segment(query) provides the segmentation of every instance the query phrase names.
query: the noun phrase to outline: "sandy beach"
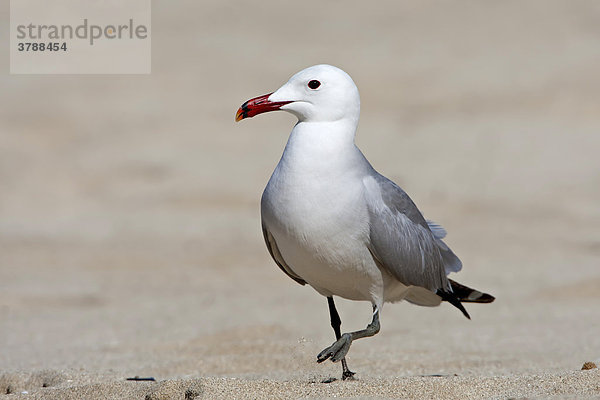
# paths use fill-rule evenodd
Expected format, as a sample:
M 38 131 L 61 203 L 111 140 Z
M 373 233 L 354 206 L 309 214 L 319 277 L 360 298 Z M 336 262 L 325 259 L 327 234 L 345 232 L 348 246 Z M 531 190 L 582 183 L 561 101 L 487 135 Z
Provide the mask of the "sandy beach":
M 152 75 L 80 76 L 10 75 L 6 56 L 0 79 L 0 399 L 286 399 L 290 398 L 417 399 L 600 398 L 600 369 L 581 370 L 584 362 L 600 362 L 600 3 L 592 1 L 467 2 L 400 1 L 324 3 L 310 0 L 300 3 L 153 2 L 152 7 Z M 465 264 L 456 280 L 497 296 L 492 305 L 467 304 L 471 322 L 448 304 L 426 309 L 406 303 L 386 304 L 381 315 L 381 333 L 353 344 L 347 360 L 358 381 L 320 382 L 341 375 L 340 364 L 316 364 L 316 355 L 334 341 L 325 297 L 288 279 L 273 263 L 262 241 L 259 205 L 261 193 L 284 148 L 295 118 L 286 113 L 271 113 L 235 124 L 234 113 L 244 100 L 275 90 L 297 71 L 317 63 L 335 64 L 350 73 L 360 90 L 362 114 L 356 142 L 376 169 L 406 189 L 425 216 L 448 229 L 447 242 Z M 370 304 L 336 299 L 345 331 L 361 329 L 370 321 Z M 8 34 L 8 2 L 3 2 L 0 33 Z M 155 381 L 127 381 L 135 376 Z M 0 46 L 8 54 L 7 39 Z

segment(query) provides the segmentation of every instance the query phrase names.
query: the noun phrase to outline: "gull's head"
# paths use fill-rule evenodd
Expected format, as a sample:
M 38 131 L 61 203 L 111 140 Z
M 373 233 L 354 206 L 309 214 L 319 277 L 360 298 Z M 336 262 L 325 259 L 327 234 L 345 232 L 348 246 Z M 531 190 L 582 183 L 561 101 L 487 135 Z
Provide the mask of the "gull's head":
M 236 121 L 251 117 L 268 111 L 281 110 L 293 113 L 301 122 L 330 122 L 344 119 L 358 121 L 360 110 L 360 100 L 358 90 L 350 76 L 342 70 L 336 67 L 328 65 L 317 65 L 305 69 L 292 76 L 287 83 L 274 92 L 266 95 L 257 97 L 247 101 L 237 110 Z

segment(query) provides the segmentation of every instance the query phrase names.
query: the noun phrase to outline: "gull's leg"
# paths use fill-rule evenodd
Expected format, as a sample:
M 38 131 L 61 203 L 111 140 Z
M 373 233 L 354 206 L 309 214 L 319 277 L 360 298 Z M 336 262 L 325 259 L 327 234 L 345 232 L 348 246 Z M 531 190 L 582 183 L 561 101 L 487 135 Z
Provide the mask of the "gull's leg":
M 363 330 L 343 334 L 340 338 L 329 347 L 325 349 L 317 356 L 317 361 L 320 363 L 330 358 L 333 363 L 343 359 L 347 353 L 353 340 L 359 339 L 361 338 L 373 336 L 380 331 L 379 312 L 377 306 L 373 305 L 373 318 L 371 323 Z
M 338 341 L 341 337 L 341 333 L 340 329 L 341 325 L 341 320 L 338 313 L 334 302 L 333 297 L 327 297 L 329 307 L 329 311 L 330 315 L 331 325 L 335 333 L 336 339 Z M 352 377 L 356 374 L 349 370 L 345 358 L 342 358 L 341 361 L 343 369 L 342 380 L 351 379 L 355 379 Z

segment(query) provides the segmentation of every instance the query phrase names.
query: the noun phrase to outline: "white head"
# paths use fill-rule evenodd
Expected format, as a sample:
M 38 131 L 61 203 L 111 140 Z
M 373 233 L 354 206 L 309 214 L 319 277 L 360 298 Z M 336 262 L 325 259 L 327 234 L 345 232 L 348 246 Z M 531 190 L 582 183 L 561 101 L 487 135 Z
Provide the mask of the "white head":
M 358 121 L 360 110 L 360 99 L 357 87 L 349 75 L 339 68 L 325 64 L 309 67 L 292 76 L 286 84 L 273 93 L 252 99 L 243 104 L 237 112 L 236 121 L 268 111 L 279 110 L 287 111 L 295 115 L 302 122 L 329 122 L 343 120 Z

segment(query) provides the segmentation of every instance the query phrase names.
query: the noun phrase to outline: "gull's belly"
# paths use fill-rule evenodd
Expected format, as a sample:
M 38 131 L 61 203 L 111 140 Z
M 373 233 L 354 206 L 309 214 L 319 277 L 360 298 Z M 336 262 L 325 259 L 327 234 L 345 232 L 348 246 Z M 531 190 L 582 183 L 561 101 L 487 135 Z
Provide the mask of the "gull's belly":
M 272 198 L 263 197 L 263 219 L 276 242 L 283 259 L 292 270 L 320 293 L 326 296 L 336 295 L 347 299 L 372 301 L 374 294 L 382 290 L 382 276 L 366 245 L 369 233 L 368 213 L 356 206 L 358 193 L 353 193 L 346 191 L 344 196 L 339 196 L 333 199 L 329 195 L 327 199 L 303 196 L 285 200 L 278 199 L 277 206 L 271 203 Z
M 298 237 L 282 232 L 274 231 L 273 234 L 283 258 L 292 270 L 323 295 L 328 296 L 335 295 L 354 300 L 372 300 L 371 292 L 380 274 L 365 244 L 351 237 L 344 237 L 340 235 L 324 235 L 320 232 L 311 236 Z

